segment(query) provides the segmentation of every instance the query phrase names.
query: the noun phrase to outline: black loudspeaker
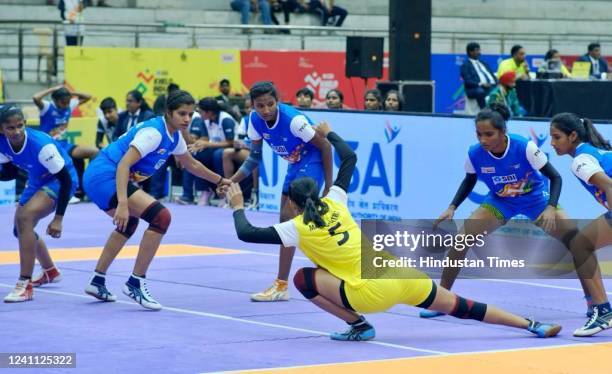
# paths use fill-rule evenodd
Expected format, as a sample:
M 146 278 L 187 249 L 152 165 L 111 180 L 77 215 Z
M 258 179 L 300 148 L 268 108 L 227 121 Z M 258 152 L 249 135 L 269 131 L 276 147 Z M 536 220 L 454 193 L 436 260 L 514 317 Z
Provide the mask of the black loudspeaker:
M 389 0 L 389 67 L 390 79 L 394 81 L 405 80 L 430 81 L 431 34 L 432 0 L 415 0 L 411 1 L 399 0 Z
M 355 77 L 368 78 L 373 77 L 380 78 L 383 74 L 383 61 L 384 39 L 380 37 L 354 37 L 348 36 L 346 42 L 346 58 L 345 73 L 346 77 Z

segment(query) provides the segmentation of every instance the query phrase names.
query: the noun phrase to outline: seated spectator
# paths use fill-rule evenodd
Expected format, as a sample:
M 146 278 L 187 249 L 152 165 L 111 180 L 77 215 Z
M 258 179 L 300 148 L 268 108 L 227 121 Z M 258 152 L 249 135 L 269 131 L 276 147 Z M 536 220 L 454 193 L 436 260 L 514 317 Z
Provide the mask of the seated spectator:
M 103 148 L 104 137 L 105 138 L 108 145 L 116 139 L 113 137 L 115 128 L 118 122 L 119 115 L 118 114 L 118 109 L 115 100 L 111 97 L 107 97 L 101 101 L 99 108 L 102 115 L 99 119 L 97 124 L 96 141 L 96 147 L 99 149 Z
M 154 117 L 154 114 L 144 98 L 141 92 L 137 90 L 131 90 L 126 97 L 126 111 L 119 113 L 117 124 L 113 135 L 113 139 L 117 139 L 126 132 L 133 126 Z
M 199 134 L 194 133 L 196 131 L 192 126 L 192 133 L 194 136 L 187 140 L 189 151 L 193 153 L 195 158 L 211 170 L 218 170 L 222 168 L 223 149 L 233 147 L 234 134 L 236 126 L 236 122 L 230 114 L 222 110 L 218 102 L 214 98 L 210 97 L 199 100 L 197 110 L 202 118 L 204 123 Z M 198 205 L 208 205 L 215 186 L 209 182 L 202 179 L 198 178 L 183 170 L 183 194 L 176 202 L 183 204 L 190 204 L 194 201 L 193 188 L 194 180 L 196 183 L 196 190 L 202 191 Z
M 499 103 L 504 105 L 509 108 L 512 116 L 515 117 L 522 117 L 525 111 L 521 108 L 515 88 L 516 84 L 516 73 L 512 71 L 508 71 L 499 78 L 499 83 L 491 92 L 487 98 L 486 103 L 488 105 L 492 103 Z
M 310 0 L 307 5 L 304 0 L 300 0 L 300 3 L 306 10 L 319 15 L 321 19 L 321 26 L 332 26 L 341 27 L 348 14 L 348 12 L 343 8 L 336 6 L 334 0 Z
M 364 107 L 366 111 L 378 111 L 382 110 L 383 106 L 383 102 L 380 90 L 375 89 L 367 90 L 364 96 Z
M 224 78 L 219 83 L 219 89 L 220 95 L 216 96 L 215 98 L 220 105 L 222 110 L 227 112 L 232 115 L 235 120 L 239 120 L 241 117 L 241 110 L 240 106 L 236 104 L 236 100 L 237 96 L 231 94 L 231 85 L 229 80 Z
M 252 107 L 252 102 L 247 94 L 245 104 L 245 110 L 246 114 L 242 117 L 237 129 L 234 141 L 234 148 L 225 148 L 223 151 L 223 172 L 225 177 L 230 178 L 234 173 L 250 155 L 250 139 L 248 139 L 247 132 L 249 122 L 249 118 Z M 258 199 L 259 167 L 252 172 L 252 183 L 250 204 L 245 208 L 255 210 L 259 208 Z M 243 186 L 243 191 L 247 191 Z M 310 92 L 310 90 L 304 89 Z
M 254 14 L 261 12 L 262 23 L 266 25 L 272 25 L 270 6 L 268 0 L 232 0 L 230 4 L 231 8 L 235 11 L 241 12 L 241 24 L 245 25 L 249 23 L 249 13 L 251 10 Z
M 591 43 L 588 47 L 588 53 L 580 57 L 579 57 L 577 61 L 587 62 L 591 62 L 590 76 L 595 79 L 603 79 L 602 74 L 607 75 L 609 71 L 609 68 L 607 62 L 601 55 L 601 47 L 599 43 Z
M 312 103 L 314 98 L 314 93 L 309 89 L 305 87 L 301 89 L 296 92 L 296 100 L 297 108 L 304 109 L 308 109 L 312 107 Z
M 325 98 L 325 102 L 327 109 L 342 110 L 343 108 L 343 101 L 344 97 L 342 92 L 337 89 L 333 89 L 328 91 Z
M 157 97 L 154 103 L 153 107 L 153 111 L 156 117 L 157 116 L 161 116 L 165 113 L 166 109 L 166 101 L 167 95 L 168 95 L 172 92 L 180 89 L 179 85 L 178 85 L 174 83 L 170 83 L 167 87 L 166 91 L 166 95 L 161 95 Z
M 520 45 L 514 45 L 511 49 L 511 57 L 507 59 L 502 61 L 499 66 L 497 71 L 497 75 L 498 79 L 505 73 L 508 71 L 514 71 L 517 79 L 521 79 L 525 80 L 530 79 L 529 74 L 529 68 L 528 64 L 526 60 L 526 54 L 524 48 Z
M 399 92 L 395 90 L 391 90 L 387 92 L 384 103 L 384 111 L 403 111 L 404 101 L 403 95 Z
M 497 83 L 495 76 L 489 66 L 484 62 L 480 60 L 481 53 L 479 43 L 472 42 L 467 45 L 466 50 L 468 58 L 462 65 L 460 69 L 460 73 L 464 86 L 467 98 L 477 100 L 480 110 L 486 106 L 485 99 L 492 89 Z
M 560 77 L 567 78 L 571 77 L 571 73 L 569 71 L 565 66 L 562 61 L 559 52 L 555 49 L 551 49 L 545 54 L 544 59 L 544 63 L 539 67 L 538 72 L 538 77 L 551 78 L 558 78 Z
M 284 23 L 289 25 L 290 21 L 290 13 L 293 12 L 301 13 L 305 12 L 304 6 L 297 0 L 270 0 L 270 4 L 272 12 L 271 13 L 272 22 L 276 25 L 280 25 L 280 23 L 276 17 L 274 12 L 283 12 L 284 16 Z

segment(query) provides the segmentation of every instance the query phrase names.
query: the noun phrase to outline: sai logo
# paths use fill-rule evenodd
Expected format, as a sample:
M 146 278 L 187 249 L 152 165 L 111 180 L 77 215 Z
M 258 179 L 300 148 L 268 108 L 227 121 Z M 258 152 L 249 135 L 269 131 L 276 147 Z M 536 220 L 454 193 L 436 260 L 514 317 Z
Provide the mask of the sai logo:
M 395 126 L 393 125 L 387 120 L 385 124 L 385 136 L 387 140 L 388 143 L 390 143 L 396 138 L 400 131 L 400 127 L 396 125 Z

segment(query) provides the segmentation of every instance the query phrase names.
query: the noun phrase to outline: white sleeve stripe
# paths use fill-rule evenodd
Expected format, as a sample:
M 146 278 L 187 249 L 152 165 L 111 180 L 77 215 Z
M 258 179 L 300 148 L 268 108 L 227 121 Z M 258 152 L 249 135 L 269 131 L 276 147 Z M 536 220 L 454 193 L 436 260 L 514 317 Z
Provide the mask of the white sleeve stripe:
M 604 172 L 597 159 L 590 155 L 586 154 L 582 154 L 577 156 L 572 163 L 572 172 L 580 179 L 587 184 L 590 185 L 590 180 L 592 176 L 599 172 Z
M 38 155 L 38 159 L 41 164 L 48 169 L 49 173 L 55 174 L 59 172 L 65 165 L 65 161 L 54 144 L 46 144 L 40 151 Z
M 473 165 L 469 156 L 468 154 L 468 158 L 467 156 L 464 166 L 465 172 L 469 174 L 476 174 L 476 171 Z
M 299 138 L 305 142 L 305 143 L 310 142 L 316 133 L 314 129 L 310 124 L 305 116 L 299 115 L 292 119 L 290 126 L 291 131 L 293 135 Z
M 534 170 L 539 170 L 544 167 L 548 163 L 548 159 L 544 152 L 540 150 L 537 146 L 533 141 L 528 141 L 526 149 L 526 157 L 529 162 L 531 166 Z

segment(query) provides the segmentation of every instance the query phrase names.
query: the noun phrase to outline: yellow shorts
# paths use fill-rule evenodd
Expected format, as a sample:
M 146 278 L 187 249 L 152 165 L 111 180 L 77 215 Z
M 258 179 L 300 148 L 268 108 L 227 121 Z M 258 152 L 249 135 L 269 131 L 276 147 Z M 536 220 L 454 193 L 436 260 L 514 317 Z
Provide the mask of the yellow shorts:
M 427 278 L 420 279 L 368 279 L 364 285 L 358 288 L 354 288 L 349 285 L 342 282 L 341 289 L 341 294 L 345 302 L 345 306 L 350 306 L 355 311 L 361 313 L 376 313 L 385 311 L 398 304 L 405 304 L 416 306 L 422 303 L 428 299 L 434 287 L 432 279 Z

